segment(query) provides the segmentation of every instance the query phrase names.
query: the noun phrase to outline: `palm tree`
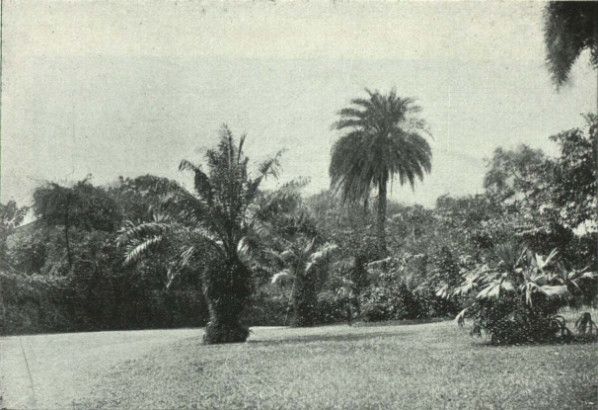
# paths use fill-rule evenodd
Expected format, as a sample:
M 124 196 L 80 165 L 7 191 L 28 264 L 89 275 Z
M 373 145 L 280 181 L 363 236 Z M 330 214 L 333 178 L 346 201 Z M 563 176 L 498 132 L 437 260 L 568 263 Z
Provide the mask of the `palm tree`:
M 366 207 L 372 188 L 377 188 L 377 235 L 379 251 L 386 254 L 386 239 L 385 230 L 387 199 L 387 186 L 397 174 L 401 185 L 407 182 L 413 187 L 416 179 L 423 180 L 424 174 L 431 172 L 431 149 L 424 135 L 430 135 L 425 122 L 416 115 L 422 110 L 412 99 L 399 97 L 394 89 L 386 96 L 366 89 L 369 98 L 359 98 L 351 100 L 352 106 L 343 109 L 338 112 L 340 119 L 333 125 L 334 129 L 347 131 L 333 146 L 329 171 L 332 189 L 341 191 L 343 201 L 363 202 Z
M 208 344 L 246 341 L 248 329 L 240 324 L 240 317 L 252 290 L 251 272 L 240 254 L 247 237 L 254 227 L 252 205 L 257 197 L 260 184 L 266 176 L 276 174 L 278 155 L 262 163 L 259 167 L 257 176 L 253 178 L 248 174 L 248 160 L 243 151 L 244 135 L 237 144 L 230 130 L 224 124 L 220 133 L 220 142 L 216 148 L 208 150 L 206 154 L 207 173 L 201 167 L 186 160 L 181 161 L 179 169 L 193 171 L 195 195 L 179 189 L 171 195 L 166 195 L 162 200 L 164 215 L 156 222 L 143 223 L 123 231 L 119 241 L 126 246 L 126 263 L 135 262 L 151 253 L 155 246 L 167 247 L 171 252 L 162 252 L 172 256 L 168 274 L 171 281 L 183 269 L 201 270 L 204 295 L 209 309 L 210 319 L 203 341 Z
M 330 262 L 330 258 L 337 248 L 336 244 L 324 243 L 319 240 L 315 222 L 309 213 L 298 193 L 293 198 L 288 192 L 291 188 L 287 186 L 282 188 L 277 195 L 272 196 L 275 202 L 284 206 L 278 207 L 280 211 L 270 219 L 273 225 L 266 253 L 270 258 L 268 265 L 273 268 L 267 269 L 274 273 L 271 280 L 273 284 L 291 284 L 290 298 L 293 306 L 293 325 L 298 327 L 314 325 L 317 311 L 317 303 L 318 283 L 322 281 L 318 274 L 325 265 Z M 282 195 L 288 197 L 290 201 L 281 200 Z
M 313 326 L 315 322 L 315 315 L 317 311 L 317 280 L 316 276 L 318 269 L 328 263 L 332 255 L 337 249 L 336 245 L 329 243 L 318 244 L 315 237 L 311 239 L 302 235 L 292 241 L 286 241 L 286 250 L 277 255 L 279 262 L 284 268 L 275 274 L 270 281 L 274 284 L 291 283 L 291 297 L 294 317 L 293 325 L 298 327 Z
M 592 64 L 598 73 L 598 3 L 590 1 L 554 1 L 546 5 L 544 16 L 544 32 L 547 55 L 548 68 L 557 87 L 562 86 L 569 78 L 570 69 L 584 49 L 589 49 Z M 598 107 L 598 95 L 597 97 L 597 109 Z

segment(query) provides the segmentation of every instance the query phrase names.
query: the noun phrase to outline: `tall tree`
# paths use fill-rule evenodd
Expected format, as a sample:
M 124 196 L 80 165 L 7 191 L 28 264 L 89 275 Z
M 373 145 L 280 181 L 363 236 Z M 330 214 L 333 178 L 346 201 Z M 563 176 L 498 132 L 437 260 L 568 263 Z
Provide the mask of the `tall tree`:
M 201 272 L 203 288 L 210 315 L 210 319 L 203 341 L 210 344 L 246 341 L 248 329 L 240 323 L 240 317 L 251 293 L 251 271 L 240 254 L 244 247 L 245 240 L 252 230 L 255 211 L 252 207 L 257 197 L 260 184 L 266 176 L 276 174 L 278 160 L 277 156 L 262 163 L 255 178 L 250 176 L 248 170 L 248 159 L 243 152 L 244 135 L 237 144 L 230 129 L 223 125 L 220 134 L 220 142 L 216 148 L 207 150 L 206 157 L 207 173 L 201 167 L 186 160 L 182 160 L 179 169 L 191 171 L 194 175 L 195 196 L 177 189 L 173 195 L 164 195 L 162 202 L 164 214 L 155 222 L 142 223 L 123 232 L 119 241 L 127 245 L 127 262 L 134 262 L 149 254 L 155 246 L 166 246 L 174 251 L 161 253 L 174 256 L 168 274 L 173 276 L 185 269 L 195 269 Z
M 590 60 L 596 72 L 597 77 L 596 90 L 596 109 L 598 115 L 598 1 L 554 1 L 547 4 L 545 11 L 545 23 L 544 28 L 548 67 L 558 88 L 568 80 L 571 68 L 583 50 L 588 50 L 590 54 Z M 598 144 L 594 144 L 594 168 L 598 170 Z M 593 217 L 598 220 L 598 209 L 597 207 Z M 594 196 L 594 201 L 598 201 L 598 191 Z M 597 185 L 598 180 L 594 180 Z
M 47 183 L 46 185 L 36 189 L 34 193 L 34 203 L 33 207 L 35 216 L 47 226 L 62 225 L 64 230 L 65 244 L 69 269 L 72 265 L 72 253 L 69 234 L 69 230 L 71 225 L 71 211 L 74 195 L 72 189 L 55 183 Z
M 432 151 L 425 137 L 430 135 L 425 121 L 416 115 L 422 110 L 412 99 L 399 97 L 393 88 L 387 95 L 365 89 L 369 98 L 356 98 L 351 101 L 352 105 L 339 111 L 339 119 L 332 128 L 346 132 L 333 146 L 329 172 L 333 190 L 341 190 L 343 201 L 362 202 L 367 206 L 370 193 L 374 187 L 377 191 L 377 236 L 379 251 L 386 254 L 386 238 L 385 229 L 387 205 L 387 189 L 388 185 L 396 174 L 401 185 L 407 182 L 413 187 L 416 179 L 423 180 L 425 174 L 431 171 Z
M 115 231 L 120 224 L 121 216 L 117 205 L 104 189 L 91 185 L 88 177 L 76 183 L 73 187 L 66 187 L 55 183 L 49 182 L 35 190 L 33 209 L 36 217 L 47 226 L 63 226 L 68 263 L 70 268 L 73 262 L 71 241 L 69 233 L 72 226 L 87 230 L 99 230 L 109 232 Z

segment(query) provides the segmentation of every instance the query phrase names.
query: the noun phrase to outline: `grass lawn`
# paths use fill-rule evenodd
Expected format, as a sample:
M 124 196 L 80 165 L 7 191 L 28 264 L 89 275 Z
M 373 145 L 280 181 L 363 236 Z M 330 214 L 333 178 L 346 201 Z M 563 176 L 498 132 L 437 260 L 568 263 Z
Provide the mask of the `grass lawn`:
M 201 345 L 201 332 L 157 347 L 136 359 L 125 361 L 113 366 L 73 403 L 75 407 L 164 408 L 410 408 L 433 409 L 443 408 L 506 409 L 568 409 L 597 408 L 597 351 L 595 345 L 556 345 L 495 347 L 484 345 L 451 322 L 401 326 L 330 326 L 305 329 L 271 328 L 255 328 L 246 344 L 207 346 Z

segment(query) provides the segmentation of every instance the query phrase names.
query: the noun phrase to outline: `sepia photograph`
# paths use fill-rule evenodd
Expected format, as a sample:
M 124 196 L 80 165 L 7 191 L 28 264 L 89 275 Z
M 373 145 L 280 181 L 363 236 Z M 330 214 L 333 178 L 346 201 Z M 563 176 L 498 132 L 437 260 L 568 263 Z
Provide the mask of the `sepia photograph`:
M 0 410 L 41 409 L 598 409 L 598 1 L 581 1 L 83 0 L 0 0 Z

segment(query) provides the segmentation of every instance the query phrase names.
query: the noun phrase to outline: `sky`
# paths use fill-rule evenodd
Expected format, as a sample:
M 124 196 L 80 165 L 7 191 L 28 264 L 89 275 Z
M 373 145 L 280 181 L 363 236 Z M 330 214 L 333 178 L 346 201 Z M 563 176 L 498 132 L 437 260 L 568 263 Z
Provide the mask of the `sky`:
M 92 174 L 95 185 L 113 182 L 120 175 L 132 177 L 149 173 L 176 179 L 191 188 L 191 176 L 177 171 L 181 158 L 201 163 L 203 151 L 217 142 L 219 126 L 226 122 L 236 135 L 247 134 L 246 151 L 254 164 L 283 149 L 282 176 L 267 186 L 271 187 L 297 177 L 308 177 L 307 195 L 329 187 L 328 169 L 331 146 L 341 135 L 330 129 L 338 110 L 365 94 L 364 88 L 387 92 L 394 86 L 400 96 L 416 98 L 432 131 L 433 166 L 431 174 L 414 188 L 392 186 L 392 199 L 433 207 L 437 196 L 481 193 L 485 164 L 495 148 L 526 144 L 555 154 L 550 135 L 585 124 L 580 114 L 595 110 L 596 77 L 585 54 L 573 67 L 571 84 L 556 92 L 545 67 L 542 31 L 542 2 L 218 2 L 57 2 L 4 1 L 2 21 L 2 68 L 0 201 L 14 199 L 21 205 L 31 204 L 33 190 L 46 180 L 67 184 Z

